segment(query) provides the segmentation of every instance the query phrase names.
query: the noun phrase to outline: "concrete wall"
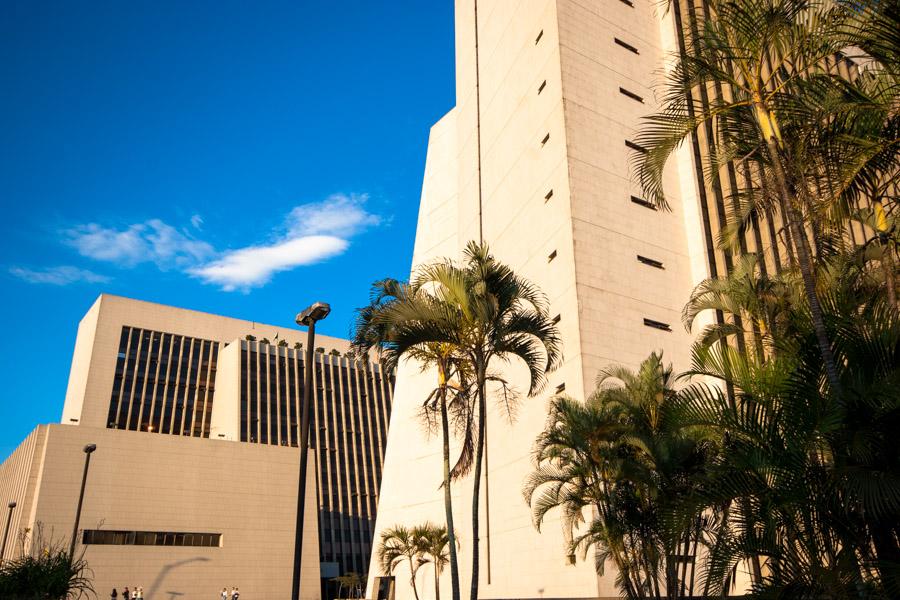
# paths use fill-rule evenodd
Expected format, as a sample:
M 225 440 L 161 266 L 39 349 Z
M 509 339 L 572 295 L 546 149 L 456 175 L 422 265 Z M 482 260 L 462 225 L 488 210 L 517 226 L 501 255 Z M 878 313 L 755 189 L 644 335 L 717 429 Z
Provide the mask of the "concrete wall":
M 87 545 L 84 556 L 94 574 L 94 585 L 99 597 L 106 597 L 113 588 L 143 586 L 146 599 L 211 598 L 223 587 L 238 586 L 247 598 L 288 598 L 291 584 L 299 452 L 295 449 L 86 427 L 39 426 L 0 468 L 0 501 L 19 501 L 15 531 L 41 523 L 55 538 L 68 540 L 73 524 L 84 461 L 83 445 L 96 442 L 98 450 L 92 455 L 81 521 L 81 529 L 222 533 L 222 547 L 184 547 L 116 545 Z M 311 600 L 319 600 L 319 558 L 314 466 L 309 464 L 300 597 Z M 16 557 L 22 548 L 17 545 L 7 549 L 6 558 Z

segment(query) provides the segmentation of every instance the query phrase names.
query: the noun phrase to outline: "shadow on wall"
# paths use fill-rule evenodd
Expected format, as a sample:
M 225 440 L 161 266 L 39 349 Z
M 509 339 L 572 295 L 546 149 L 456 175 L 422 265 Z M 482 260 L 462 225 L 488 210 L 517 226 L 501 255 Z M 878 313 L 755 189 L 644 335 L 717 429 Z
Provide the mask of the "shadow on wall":
M 161 589 L 164 581 L 171 571 L 188 564 L 196 562 L 207 562 L 211 559 L 203 557 L 195 557 L 166 565 L 162 568 L 151 585 L 147 588 L 149 591 L 146 596 L 146 600 L 176 600 L 180 597 L 186 595 L 182 592 L 176 591 L 167 591 L 156 593 L 155 590 Z

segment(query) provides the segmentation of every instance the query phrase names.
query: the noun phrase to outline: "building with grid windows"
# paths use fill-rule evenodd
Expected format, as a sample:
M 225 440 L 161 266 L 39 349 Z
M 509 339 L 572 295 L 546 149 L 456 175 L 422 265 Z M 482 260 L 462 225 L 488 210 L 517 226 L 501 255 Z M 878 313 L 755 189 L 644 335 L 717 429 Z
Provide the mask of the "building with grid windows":
M 10 529 L 18 533 L 41 524 L 61 537 L 70 535 L 80 483 L 84 444 L 95 442 L 79 532 L 99 593 L 107 588 L 140 585 L 148 591 L 198 596 L 235 585 L 257 597 L 286 597 L 290 590 L 299 455 L 297 419 L 303 392 L 306 332 L 102 294 L 79 324 L 61 425 L 40 425 L 0 468 L 0 500 L 17 502 Z M 317 335 L 311 411 L 310 448 L 301 583 L 303 598 L 319 598 L 333 577 L 351 571 L 365 574 L 370 556 L 393 381 L 377 364 L 355 358 L 347 341 Z M 7 545 L 6 559 L 24 551 L 22 544 Z

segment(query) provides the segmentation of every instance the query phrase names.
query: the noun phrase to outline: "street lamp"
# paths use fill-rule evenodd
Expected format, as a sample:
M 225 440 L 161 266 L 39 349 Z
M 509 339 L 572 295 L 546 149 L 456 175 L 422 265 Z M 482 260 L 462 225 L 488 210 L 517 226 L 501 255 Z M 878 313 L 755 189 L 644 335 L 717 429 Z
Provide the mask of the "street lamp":
M 17 504 L 15 501 L 10 501 L 8 504 L 8 515 L 6 523 L 4 537 L 3 535 L 2 547 L 0 547 L 0 566 L 3 563 L 10 525 L 12 513 Z
M 75 519 L 69 553 L 69 560 L 73 561 L 75 547 L 82 507 L 91 454 L 97 449 L 96 444 L 88 444 L 84 446 L 83 451 L 86 455 L 80 493 L 77 506 Z
M 309 423 L 309 408 L 312 383 L 315 331 L 315 323 L 326 318 L 330 312 L 330 305 L 323 302 L 316 302 L 296 315 L 296 324 L 308 327 L 307 346 L 305 364 L 303 396 L 300 413 L 299 439 L 300 455 L 300 461 L 297 510 L 295 530 L 295 541 L 291 600 L 299 600 L 301 559 L 302 555 L 303 527 L 305 505 L 308 453 Z

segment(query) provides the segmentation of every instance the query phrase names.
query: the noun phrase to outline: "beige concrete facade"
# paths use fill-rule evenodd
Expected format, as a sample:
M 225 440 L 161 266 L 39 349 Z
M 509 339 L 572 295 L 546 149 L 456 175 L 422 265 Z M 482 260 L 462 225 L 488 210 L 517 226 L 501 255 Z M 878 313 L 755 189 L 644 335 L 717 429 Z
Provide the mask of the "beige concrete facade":
M 33 531 L 38 523 L 58 541 L 71 535 L 84 465 L 83 445 L 94 443 L 81 519 L 81 530 L 220 533 L 222 543 L 216 547 L 137 545 L 85 545 L 84 556 L 92 570 L 97 597 L 104 598 L 115 588 L 143 586 L 145 599 L 168 600 L 172 598 L 215 598 L 223 587 L 238 586 L 246 598 L 290 598 L 299 454 L 294 449 L 133 432 L 83 426 L 40 425 L 0 467 L 0 500 L 17 500 L 5 560 L 19 556 L 23 550 L 19 535 L 27 528 Z M 309 600 L 320 599 L 318 532 L 314 472 L 310 467 L 306 503 L 300 597 Z
M 655 110 L 652 87 L 676 47 L 675 23 L 657 4 L 638 0 L 456 0 L 456 106 L 431 130 L 414 254 L 414 267 L 439 257 L 458 257 L 467 241 L 481 237 L 498 257 L 547 293 L 554 314 L 559 315 L 566 359 L 543 394 L 523 401 L 512 426 L 499 410 L 489 414 L 483 495 L 489 498 L 490 510 L 481 504 L 481 598 L 590 598 L 618 596 L 611 568 L 598 578 L 592 556 L 571 566 L 560 525 L 550 520 L 538 534 L 521 491 L 531 465 L 531 446 L 544 425 L 548 398 L 559 390 L 579 399 L 592 392 L 599 371 L 615 363 L 635 368 L 651 351 L 661 350 L 676 369 L 688 367 L 690 338 L 681 325 L 680 312 L 694 285 L 708 275 L 693 158 L 688 151 L 679 152 L 666 175 L 671 213 L 648 208 L 628 173 L 629 143 L 642 116 Z M 398 373 L 375 537 L 388 526 L 443 520 L 439 440 L 424 438 L 415 416 L 422 399 L 433 386 L 433 374 L 421 374 L 417 365 L 402 365 Z M 461 585 L 467 597 L 471 570 L 471 479 L 454 486 L 454 516 L 460 541 Z M 425 567 L 419 591 L 422 600 L 434 598 L 429 567 Z M 398 575 L 397 598 L 413 595 L 405 577 Z M 522 375 L 515 365 L 503 369 L 514 380 Z M 445 570 L 441 595 L 449 595 L 449 578 Z M 379 569 L 373 557 L 368 588 Z

